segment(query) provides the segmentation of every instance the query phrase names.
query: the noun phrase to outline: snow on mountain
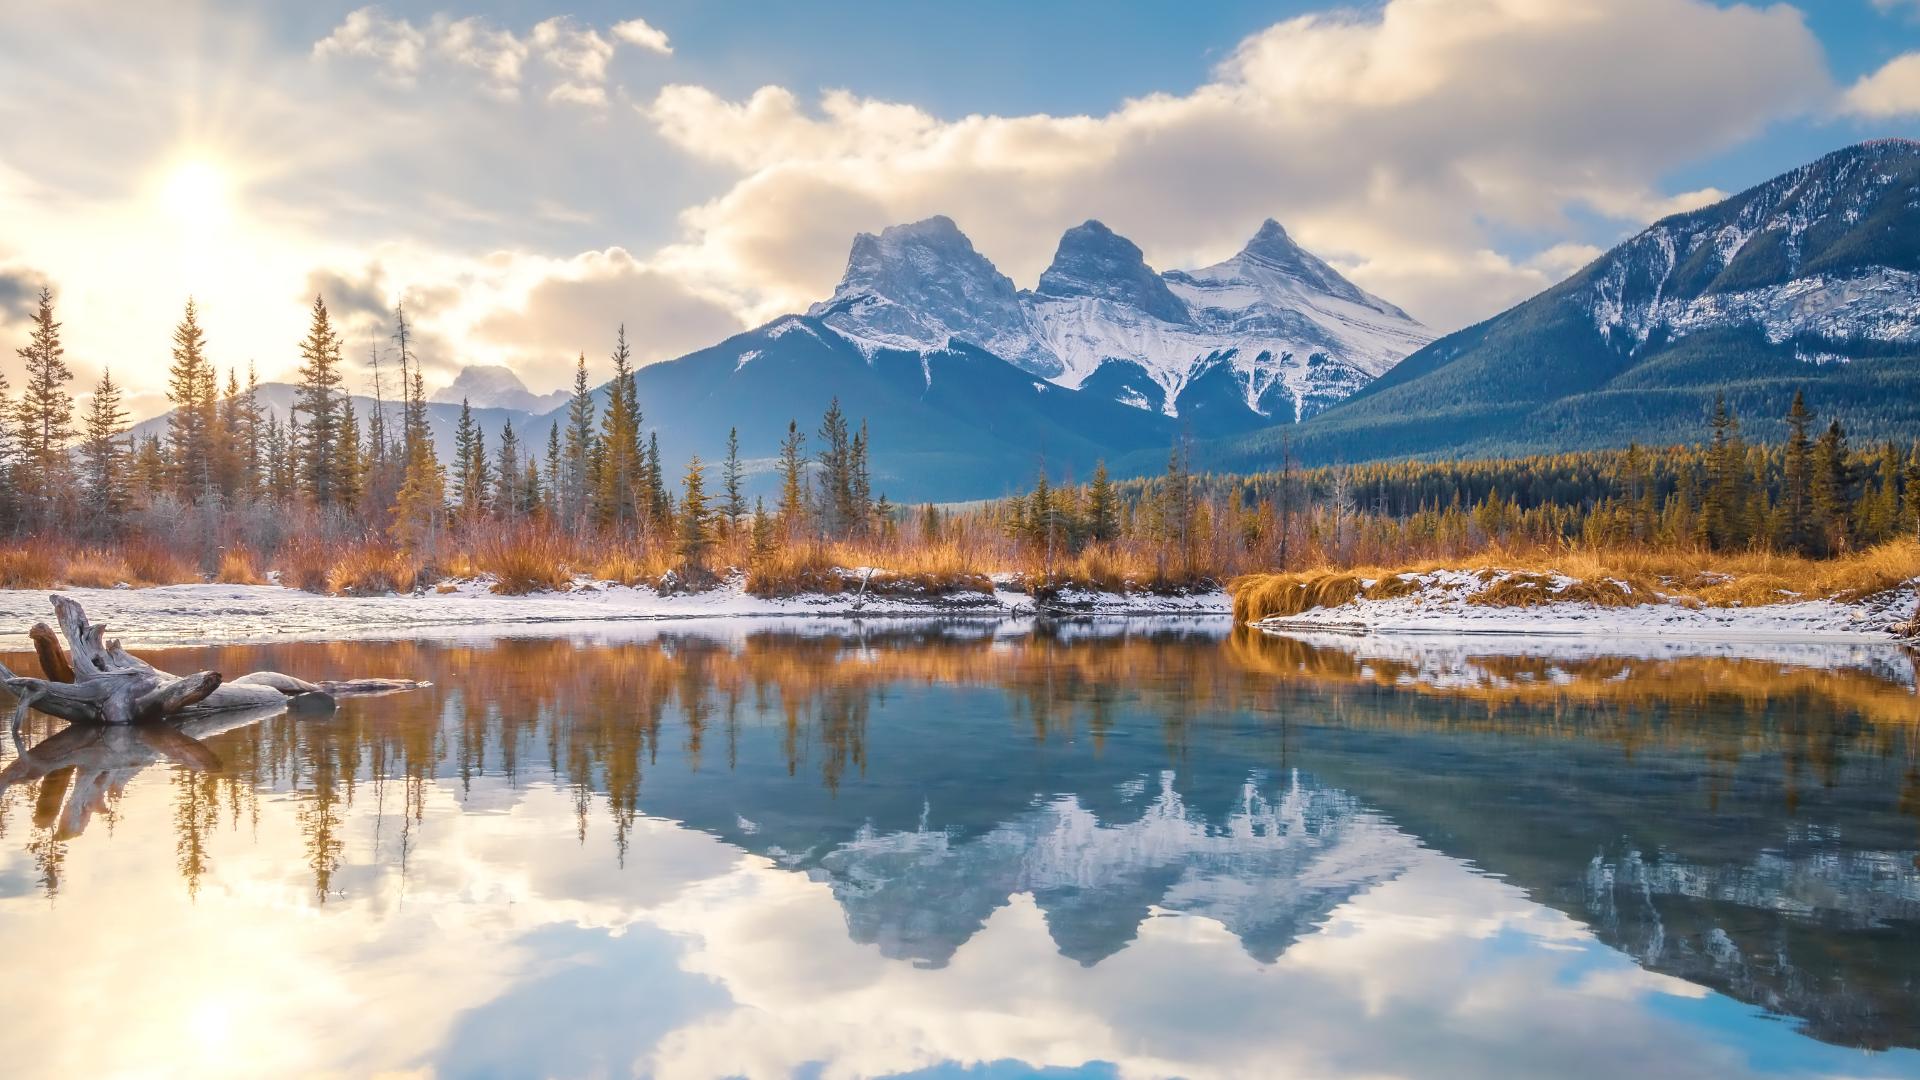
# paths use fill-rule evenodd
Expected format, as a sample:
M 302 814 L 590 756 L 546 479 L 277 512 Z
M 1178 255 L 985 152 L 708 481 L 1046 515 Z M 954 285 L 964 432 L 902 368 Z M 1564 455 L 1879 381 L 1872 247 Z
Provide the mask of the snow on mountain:
M 1154 272 L 1137 246 L 1096 220 L 1068 230 L 1034 291 L 1018 291 L 945 217 L 857 237 L 845 278 L 832 297 L 809 312 L 864 348 L 938 349 L 955 339 L 986 349 L 1045 379 L 1171 416 L 1238 414 L 1221 422 L 1238 426 L 1304 418 L 1352 394 L 1434 336 L 1402 310 L 1355 287 L 1328 264 L 1295 245 L 1278 224 L 1268 220 L 1239 255 L 1195 271 Z
M 473 365 L 463 368 L 451 383 L 430 395 L 431 402 L 458 405 L 464 400 L 476 408 L 494 408 L 520 411 L 538 415 L 548 412 L 566 402 L 568 395 L 565 391 L 557 391 L 543 396 L 531 393 L 518 376 L 508 367 L 496 365 Z
M 808 310 L 858 345 L 914 351 L 943 349 L 955 337 L 1049 379 L 1059 373 L 1058 362 L 1035 339 L 1021 294 L 1010 280 L 976 250 L 951 219 L 937 215 L 920 222 L 885 228 L 878 236 L 863 232 L 854 239 L 846 273 L 832 297 Z
M 1892 138 L 1845 148 L 1724 202 L 1658 222 L 1595 264 L 1574 299 L 1588 310 L 1597 331 L 1637 350 L 1658 333 L 1667 341 L 1713 329 L 1755 325 L 1775 345 L 1802 338 L 1910 344 L 1920 340 L 1920 143 Z

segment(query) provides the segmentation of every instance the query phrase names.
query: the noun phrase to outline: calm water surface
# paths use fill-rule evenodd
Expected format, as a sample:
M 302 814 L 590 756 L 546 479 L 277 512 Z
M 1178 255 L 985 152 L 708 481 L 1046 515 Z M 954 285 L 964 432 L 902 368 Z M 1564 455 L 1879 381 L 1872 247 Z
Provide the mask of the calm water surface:
M 182 730 L 30 731 L 28 761 L 0 748 L 10 775 L 39 774 L 0 793 L 0 925 L 7 1076 L 183 1075 L 702 1076 L 1920 1076 L 1920 713 L 1909 656 L 1637 659 L 1599 654 L 1504 656 L 1438 645 L 1367 655 L 1352 647 L 1199 630 L 712 627 L 621 630 L 619 636 L 448 644 L 291 645 L 148 653 L 165 668 L 430 678 L 429 692 L 346 702 L 335 715 L 231 717 Z

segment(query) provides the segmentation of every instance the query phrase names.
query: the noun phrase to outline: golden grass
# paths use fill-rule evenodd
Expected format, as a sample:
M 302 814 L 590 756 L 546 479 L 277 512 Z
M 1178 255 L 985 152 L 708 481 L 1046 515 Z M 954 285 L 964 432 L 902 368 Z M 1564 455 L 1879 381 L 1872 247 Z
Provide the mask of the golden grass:
M 993 592 L 992 580 L 967 549 L 955 541 L 913 545 L 813 544 L 784 548 L 748 562 L 746 590 L 757 597 L 776 597 L 812 593 L 831 595 L 860 589 L 861 577 L 847 572 L 862 566 L 876 569 L 867 583 L 868 593 L 880 596 L 933 596 Z
M 420 560 L 406 549 L 383 542 L 370 542 L 349 546 L 335 555 L 326 573 L 327 590 L 338 595 L 369 596 L 412 591 L 422 580 L 425 570 Z
M 1428 562 L 1395 567 L 1323 568 L 1288 574 L 1251 574 L 1230 582 L 1236 617 L 1243 621 L 1295 615 L 1310 609 L 1339 606 L 1363 594 L 1371 600 L 1407 595 L 1417 590 L 1415 576 L 1443 569 L 1475 571 L 1482 585 L 1466 599 L 1482 606 L 1531 607 L 1563 602 L 1581 602 L 1617 608 L 1667 601 L 1693 606 L 1758 606 L 1818 598 L 1856 603 L 1920 581 L 1920 541 L 1900 540 L 1828 561 L 1765 552 L 1715 553 L 1694 550 L 1572 549 L 1495 550 L 1450 562 Z M 1555 592 L 1554 575 L 1572 579 L 1572 583 Z
M 661 550 L 629 542 L 609 544 L 589 566 L 588 571 L 596 580 L 608 581 L 624 586 L 656 586 L 673 567 L 673 561 Z
M 125 557 L 118 553 L 96 548 L 81 549 L 67 558 L 61 577 L 66 585 L 81 588 L 112 588 L 123 583 L 134 584 L 135 576 Z
M 42 589 L 54 587 L 59 574 L 59 560 L 57 554 L 47 547 L 39 544 L 27 544 L 0 550 L 0 589 Z
M 568 540 L 553 530 L 531 528 L 484 537 L 475 545 L 472 555 L 475 568 L 494 579 L 492 592 L 504 595 L 523 595 L 535 592 L 569 590 L 573 580 L 572 566 L 579 560 Z
M 205 579 L 198 566 L 183 557 L 174 549 L 156 541 L 146 540 L 129 544 L 123 550 L 126 567 L 131 574 L 130 583 L 141 586 L 201 583 Z
M 261 585 L 266 583 L 265 575 L 260 571 L 258 556 L 249 548 L 236 546 L 223 550 L 214 578 L 217 583 L 240 585 Z
M 282 547 L 277 557 L 282 585 L 314 593 L 325 593 L 329 591 L 329 577 L 335 561 L 335 553 L 317 540 L 303 538 L 294 540 Z

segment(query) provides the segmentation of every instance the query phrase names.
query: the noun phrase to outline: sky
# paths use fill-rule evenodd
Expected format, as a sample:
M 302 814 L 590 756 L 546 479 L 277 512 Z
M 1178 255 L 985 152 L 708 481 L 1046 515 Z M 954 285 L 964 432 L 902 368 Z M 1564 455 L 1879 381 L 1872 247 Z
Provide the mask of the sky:
M 68 0 L 0 6 L 0 370 L 17 389 L 26 317 L 41 286 L 52 288 L 81 397 L 110 365 L 137 418 L 162 413 L 171 331 L 191 295 L 217 364 L 273 380 L 291 375 L 314 294 L 322 294 L 344 330 L 352 382 L 363 391 L 398 302 L 415 322 L 431 388 L 469 364 L 508 364 L 538 393 L 563 386 L 580 354 L 600 378 L 621 322 L 645 363 L 673 358 L 826 296 L 839 278 L 853 234 L 945 213 L 1019 286 L 1033 285 L 1065 228 L 1096 217 L 1137 242 L 1156 269 L 1201 266 L 1232 255 L 1268 216 L 1361 284 L 1443 332 L 1469 325 L 1539 291 L 1661 215 L 1705 204 L 1863 138 L 1920 136 L 1920 0 L 1803 0 L 1798 5 L 1672 0 L 1387 0 L 1383 2 L 1017 3 L 486 2 L 245 4 L 224 0 Z

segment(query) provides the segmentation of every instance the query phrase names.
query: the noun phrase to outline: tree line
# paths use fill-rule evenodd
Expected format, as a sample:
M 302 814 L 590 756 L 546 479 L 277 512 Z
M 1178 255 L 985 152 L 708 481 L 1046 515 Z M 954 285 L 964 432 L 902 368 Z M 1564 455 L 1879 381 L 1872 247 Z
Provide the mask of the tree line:
M 883 529 L 894 508 L 872 490 L 868 428 L 831 404 L 810 442 L 796 419 L 789 423 L 778 462 L 780 486 L 774 507 L 746 496 L 747 475 L 735 429 L 716 475 L 696 456 L 671 480 L 655 433 L 647 432 L 625 327 L 616 330 L 611 380 L 600 395 L 590 382 L 585 354 L 578 357 L 566 415 L 540 437 L 507 424 L 492 444 L 464 400 L 444 463 L 434 439 L 422 365 L 405 307 L 396 305 L 385 349 L 370 341 L 367 366 L 374 407 L 362 418 L 346 381 L 345 342 L 321 296 L 313 301 L 290 409 L 283 418 L 264 405 L 256 371 L 219 373 L 191 298 L 171 338 L 166 430 L 131 437 L 122 388 L 104 369 L 83 417 L 78 418 L 52 293 L 43 288 L 24 348 L 25 387 L 17 402 L 0 374 L 0 529 L 16 536 L 57 533 L 106 542 L 187 520 L 213 521 L 216 534 L 275 521 L 330 535 L 380 537 L 428 551 L 443 540 L 497 524 L 537 523 L 579 535 L 614 534 L 667 543 L 694 560 L 722 539 L 751 535 L 762 548 L 782 540 L 858 538 Z M 398 399 L 389 401 L 382 361 L 397 363 Z

